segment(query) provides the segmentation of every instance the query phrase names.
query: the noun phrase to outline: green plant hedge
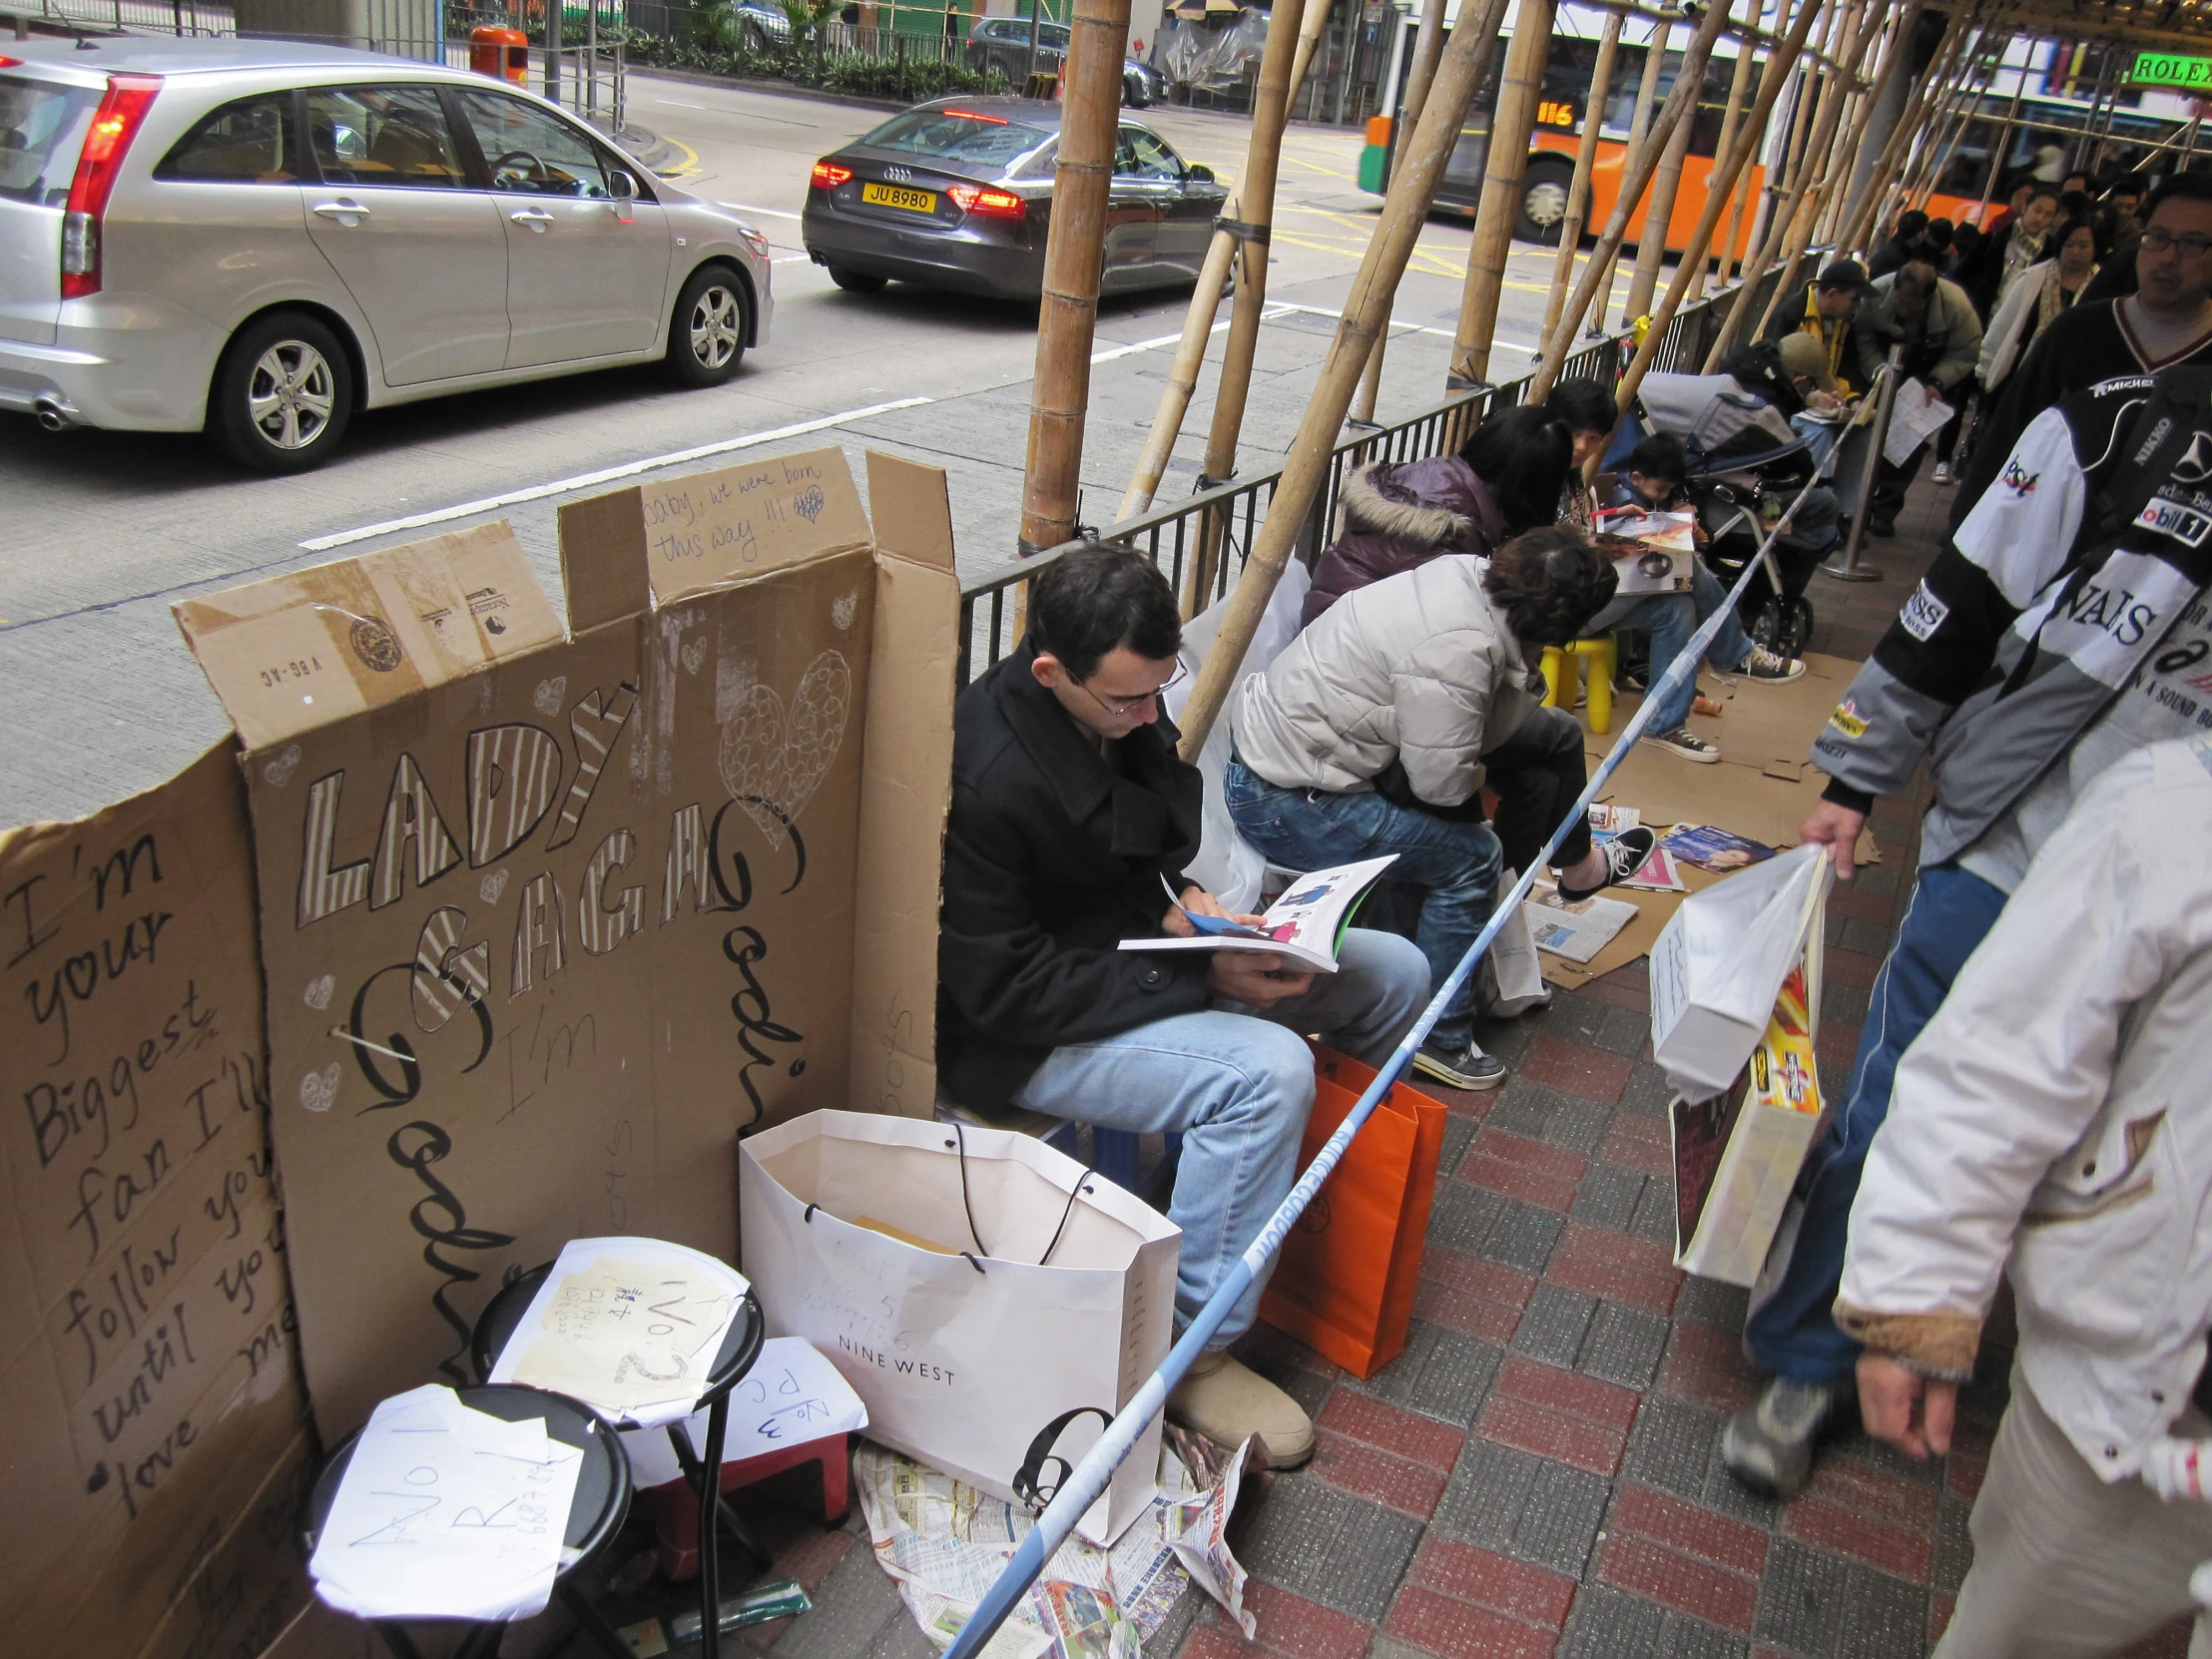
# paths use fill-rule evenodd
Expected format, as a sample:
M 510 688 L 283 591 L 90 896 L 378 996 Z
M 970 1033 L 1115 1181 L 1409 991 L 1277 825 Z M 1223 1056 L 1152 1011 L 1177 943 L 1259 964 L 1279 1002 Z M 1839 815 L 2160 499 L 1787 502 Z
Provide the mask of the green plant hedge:
M 895 58 L 838 50 L 817 54 L 809 48 L 777 42 L 762 52 L 718 29 L 716 37 L 675 40 L 633 33 L 628 39 L 628 58 L 633 64 L 649 67 L 669 67 L 750 79 L 777 79 L 837 93 L 916 103 L 953 94 L 992 94 L 1008 91 L 1007 79 L 996 70 L 978 73 L 961 64 L 915 58 L 902 63 Z

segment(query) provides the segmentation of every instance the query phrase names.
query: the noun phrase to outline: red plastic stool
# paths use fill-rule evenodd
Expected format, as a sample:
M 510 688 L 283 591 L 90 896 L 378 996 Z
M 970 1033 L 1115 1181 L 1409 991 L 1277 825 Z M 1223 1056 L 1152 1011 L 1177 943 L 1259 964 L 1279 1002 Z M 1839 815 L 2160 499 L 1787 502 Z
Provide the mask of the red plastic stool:
M 849 1435 L 842 1432 L 748 1458 L 729 1461 L 723 1465 L 720 1488 L 726 1494 L 785 1470 L 812 1462 L 820 1465 L 825 1525 L 829 1529 L 842 1524 L 849 1509 Z M 651 1489 L 647 1494 L 655 1508 L 659 1569 L 671 1582 L 689 1579 L 699 1572 L 699 1536 L 698 1497 L 687 1481 L 676 1480 Z

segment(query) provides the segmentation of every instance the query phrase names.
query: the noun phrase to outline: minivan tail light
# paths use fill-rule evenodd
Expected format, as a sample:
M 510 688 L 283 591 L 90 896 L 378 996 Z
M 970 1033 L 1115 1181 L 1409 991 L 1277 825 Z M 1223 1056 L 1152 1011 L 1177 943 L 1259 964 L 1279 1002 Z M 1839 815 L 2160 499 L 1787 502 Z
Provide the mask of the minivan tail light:
M 853 170 L 825 161 L 816 163 L 812 170 L 811 181 L 813 189 L 833 190 L 851 179 Z
M 956 184 L 948 187 L 946 193 L 964 214 L 979 217 L 1019 220 L 1026 216 L 1026 200 L 1014 193 L 969 185 Z
M 62 249 L 61 294 L 66 300 L 99 292 L 102 282 L 102 220 L 124 159 L 163 83 L 159 76 L 120 74 L 109 77 L 109 84 L 84 140 L 67 201 Z

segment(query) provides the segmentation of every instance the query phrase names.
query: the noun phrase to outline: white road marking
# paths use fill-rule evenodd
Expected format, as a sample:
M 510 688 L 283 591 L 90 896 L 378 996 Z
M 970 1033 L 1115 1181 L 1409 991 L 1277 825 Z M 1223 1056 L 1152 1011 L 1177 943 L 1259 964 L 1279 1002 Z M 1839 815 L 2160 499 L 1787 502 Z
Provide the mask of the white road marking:
M 297 545 L 306 551 L 325 551 L 384 534 L 413 529 L 636 476 L 644 472 L 831 428 L 867 417 L 935 402 L 934 398 L 917 395 L 635 461 L 433 511 L 403 517 L 303 541 Z
M 775 266 L 781 266 L 799 263 L 810 263 L 812 257 L 803 253 L 771 260 L 771 264 Z
M 719 205 L 741 212 L 759 214 L 797 221 L 803 218 L 802 214 L 760 206 L 722 201 Z
M 644 101 L 664 106 L 712 113 L 711 107 L 693 103 L 657 98 L 649 98 Z
M 1299 312 L 1342 320 L 1341 310 L 1288 302 L 1270 302 L 1270 307 L 1278 313 Z M 1403 331 L 1416 331 L 1455 339 L 1455 331 L 1427 325 L 1413 324 L 1392 319 L 1388 326 Z M 1539 346 L 1493 337 L 1493 348 L 1508 348 L 1532 356 L 1540 354 Z
M 1121 357 L 1179 343 L 1181 336 L 1180 332 L 1163 335 L 1094 352 L 1089 360 L 1093 365 Z M 1313 308 L 1282 302 L 1268 301 L 1262 312 L 1262 320 L 1273 320 L 1293 312 Z M 1230 327 L 1230 321 L 1225 319 L 1214 323 L 1208 333 L 1219 333 Z

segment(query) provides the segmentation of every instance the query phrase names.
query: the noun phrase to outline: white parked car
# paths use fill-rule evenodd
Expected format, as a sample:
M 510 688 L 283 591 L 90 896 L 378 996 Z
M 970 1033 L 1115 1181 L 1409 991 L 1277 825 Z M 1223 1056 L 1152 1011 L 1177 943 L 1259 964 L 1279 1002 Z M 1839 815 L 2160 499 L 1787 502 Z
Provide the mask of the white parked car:
M 486 77 L 383 55 L 275 41 L 93 37 L 0 44 L 0 405 L 34 415 L 49 429 L 204 430 L 241 463 L 270 472 L 302 471 L 332 455 L 354 410 L 629 362 L 661 361 L 681 384 L 716 385 L 768 334 L 772 305 L 767 241 L 737 214 L 674 189 L 551 104 Z

